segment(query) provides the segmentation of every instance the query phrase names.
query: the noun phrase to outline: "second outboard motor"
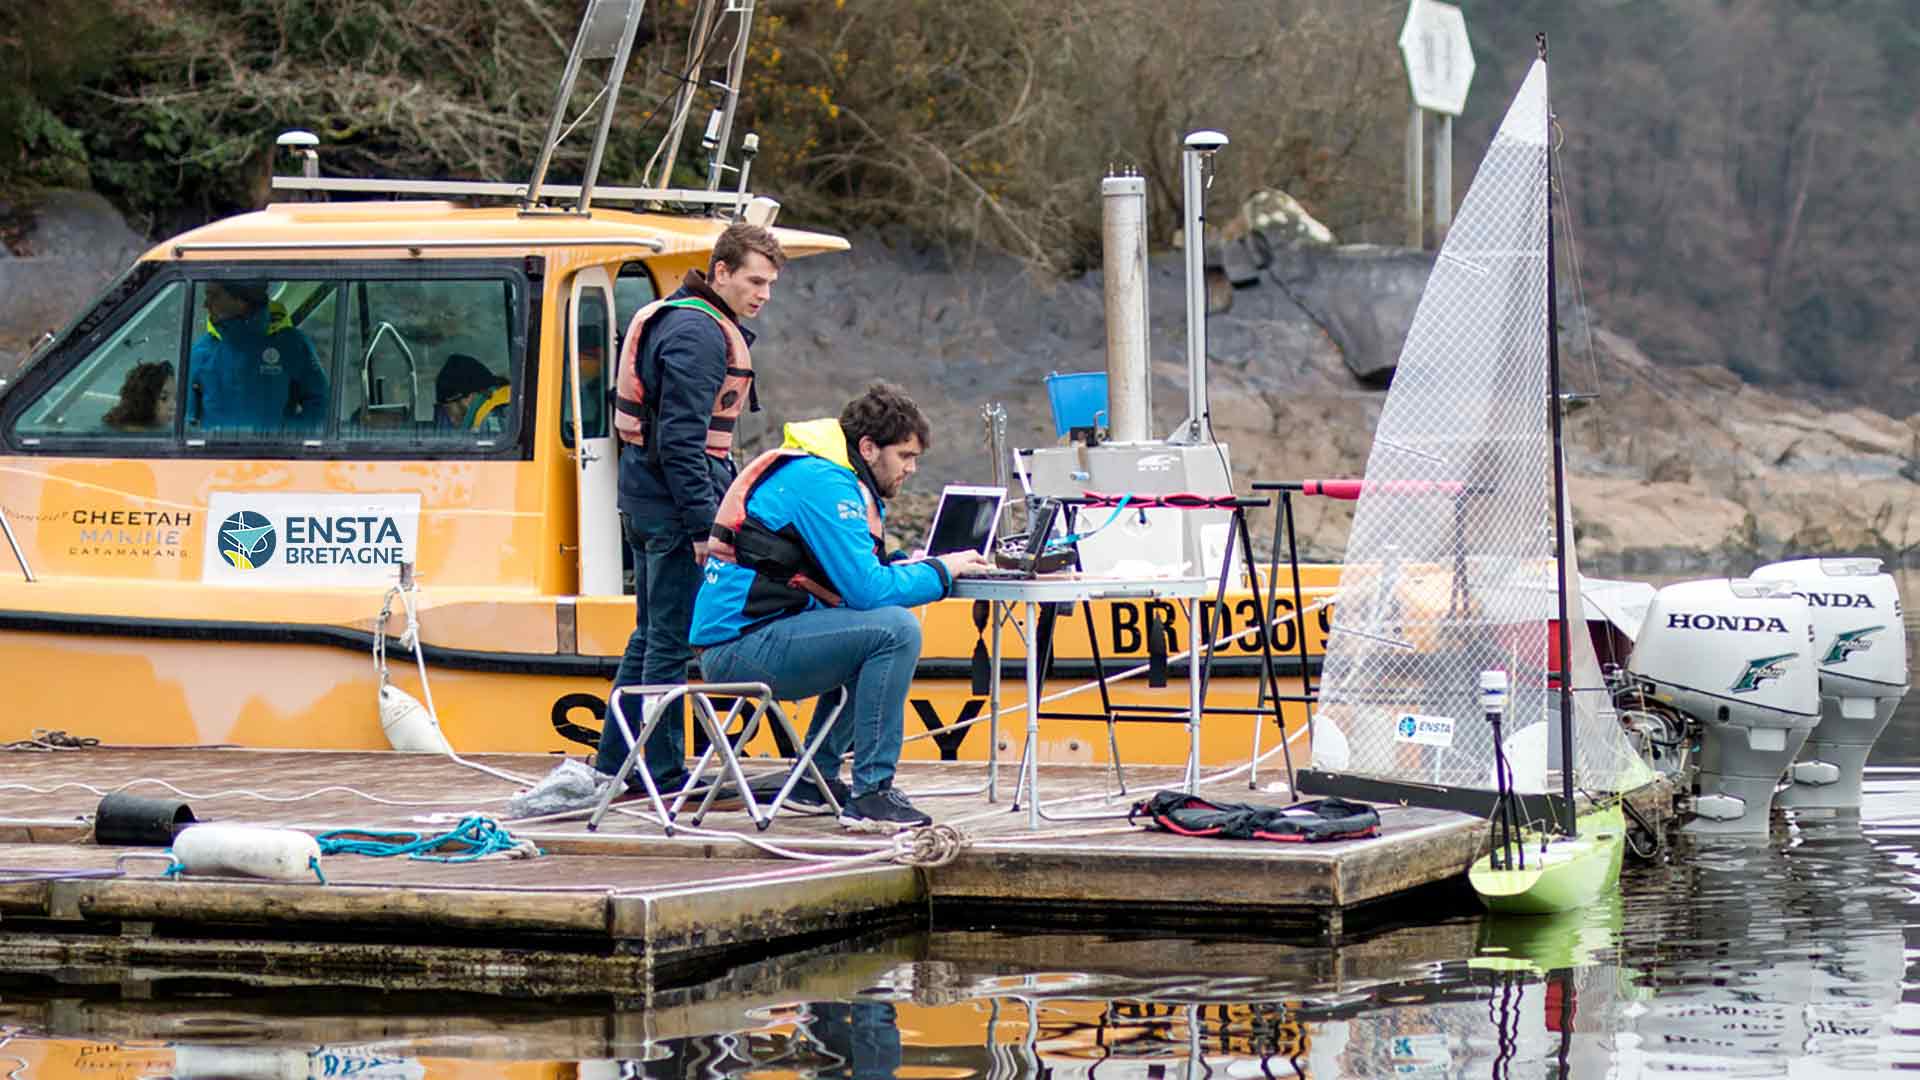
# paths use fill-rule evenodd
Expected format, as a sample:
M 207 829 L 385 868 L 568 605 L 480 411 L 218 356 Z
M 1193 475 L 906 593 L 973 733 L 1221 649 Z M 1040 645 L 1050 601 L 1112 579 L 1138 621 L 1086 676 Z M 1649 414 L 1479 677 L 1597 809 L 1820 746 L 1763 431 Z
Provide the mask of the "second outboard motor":
M 1819 720 L 1819 694 L 1807 602 L 1785 582 L 1717 579 L 1681 583 L 1660 589 L 1651 602 L 1628 667 L 1629 676 L 1653 699 L 1688 716 L 1700 729 L 1695 818 L 1685 827 L 1694 832 L 1765 833 L 1774 789 Z
M 1781 806 L 1854 809 L 1860 806 L 1863 764 L 1909 687 L 1908 660 L 1900 595 L 1894 577 L 1880 571 L 1881 561 L 1874 558 L 1809 558 L 1770 564 L 1754 571 L 1752 577 L 1785 581 L 1807 602 L 1814 633 L 1814 657 L 1818 667 L 1821 719 L 1788 773 L 1789 786 L 1779 794 Z

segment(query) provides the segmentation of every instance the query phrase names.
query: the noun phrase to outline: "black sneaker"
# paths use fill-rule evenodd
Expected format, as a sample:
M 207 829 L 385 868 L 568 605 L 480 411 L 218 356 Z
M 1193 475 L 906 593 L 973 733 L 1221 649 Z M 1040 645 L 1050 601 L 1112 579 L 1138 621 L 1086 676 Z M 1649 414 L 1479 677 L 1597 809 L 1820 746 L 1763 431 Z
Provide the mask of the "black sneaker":
M 802 813 L 825 814 L 833 808 L 810 778 L 803 778 L 796 783 L 783 807 Z M 852 794 L 848 785 L 835 776 L 826 776 L 827 787 L 833 798 L 833 804 L 844 810 L 852 801 Z
M 664 796 L 670 796 L 680 790 L 686 783 L 689 774 L 682 769 L 665 776 L 655 778 L 655 787 Z M 626 783 L 627 791 L 645 797 L 646 789 L 639 772 L 643 766 L 629 773 Z
M 843 827 L 855 831 L 878 832 L 892 832 L 930 825 L 933 819 L 915 808 L 903 795 L 889 785 L 853 798 L 844 805 L 838 820 Z

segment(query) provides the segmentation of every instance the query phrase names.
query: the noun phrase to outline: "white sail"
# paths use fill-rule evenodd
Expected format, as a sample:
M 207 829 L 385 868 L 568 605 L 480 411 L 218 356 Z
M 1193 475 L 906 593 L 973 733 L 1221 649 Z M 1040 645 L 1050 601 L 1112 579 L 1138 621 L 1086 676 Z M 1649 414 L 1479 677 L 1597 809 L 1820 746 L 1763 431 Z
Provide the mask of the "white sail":
M 1545 789 L 1548 756 L 1559 767 L 1559 688 L 1549 652 L 1562 584 L 1556 557 L 1555 460 L 1550 424 L 1548 101 L 1545 63 L 1534 63 L 1463 200 L 1420 302 L 1379 421 L 1352 527 L 1325 660 L 1316 724 L 1338 729 L 1316 737 L 1315 768 L 1354 776 L 1448 787 L 1493 789 L 1493 742 L 1479 705 L 1479 674 L 1492 669 L 1507 671 L 1511 687 L 1505 727 L 1521 791 Z M 1607 702 L 1576 587 L 1567 593 L 1579 787 L 1616 790 L 1635 762 Z M 1578 580 L 1570 545 L 1564 572 Z

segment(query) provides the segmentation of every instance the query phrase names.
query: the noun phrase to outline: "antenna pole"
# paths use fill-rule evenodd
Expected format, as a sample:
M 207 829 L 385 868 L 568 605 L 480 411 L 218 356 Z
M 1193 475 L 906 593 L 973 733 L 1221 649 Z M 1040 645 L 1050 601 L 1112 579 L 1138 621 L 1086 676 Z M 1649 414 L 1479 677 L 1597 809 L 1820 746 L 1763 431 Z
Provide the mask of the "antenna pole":
M 1558 620 L 1556 633 L 1559 649 L 1559 699 L 1562 754 L 1562 789 L 1566 818 L 1560 825 L 1565 836 L 1577 835 L 1573 772 L 1576 755 L 1573 725 L 1572 651 L 1567 590 L 1567 545 L 1573 542 L 1567 524 L 1567 509 L 1557 322 L 1556 281 L 1554 258 L 1552 159 L 1548 154 L 1547 198 L 1547 301 L 1550 429 L 1552 440 Z M 1550 147 L 1552 110 L 1548 98 L 1546 144 Z M 1546 52 L 1546 37 L 1540 33 L 1536 38 L 1543 63 Z
M 727 12 L 739 14 L 739 30 L 729 62 L 717 143 L 711 158 L 707 187 L 711 191 L 717 189 L 726 166 L 727 148 L 736 113 L 740 87 L 748 51 L 748 37 L 754 13 L 754 0 L 739 0 L 738 7 L 730 6 Z

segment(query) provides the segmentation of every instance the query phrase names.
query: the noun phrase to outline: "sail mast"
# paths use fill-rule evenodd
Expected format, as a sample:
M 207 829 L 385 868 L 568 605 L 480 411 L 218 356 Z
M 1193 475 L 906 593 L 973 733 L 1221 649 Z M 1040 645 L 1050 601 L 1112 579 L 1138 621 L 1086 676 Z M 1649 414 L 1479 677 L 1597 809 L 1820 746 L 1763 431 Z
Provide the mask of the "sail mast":
M 1565 819 L 1559 822 L 1564 835 L 1575 835 L 1573 766 L 1575 758 L 1571 628 L 1569 614 L 1566 546 L 1573 541 L 1566 524 L 1568 519 L 1563 439 L 1554 252 L 1552 156 L 1549 152 L 1546 178 L 1547 218 L 1546 270 L 1549 406 L 1553 476 L 1558 651 L 1559 661 L 1559 717 L 1561 736 L 1561 769 Z M 1549 93 L 1545 119 L 1547 144 L 1551 148 L 1552 113 Z M 1536 34 L 1539 59 L 1545 64 L 1547 53 L 1546 34 Z

